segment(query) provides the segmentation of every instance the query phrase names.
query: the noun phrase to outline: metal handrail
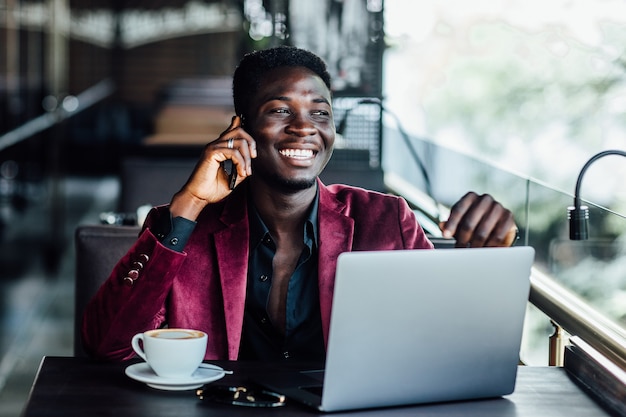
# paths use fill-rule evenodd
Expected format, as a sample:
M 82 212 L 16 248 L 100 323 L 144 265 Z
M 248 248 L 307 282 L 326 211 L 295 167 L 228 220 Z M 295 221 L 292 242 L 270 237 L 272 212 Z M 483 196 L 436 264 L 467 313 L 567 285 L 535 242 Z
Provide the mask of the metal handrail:
M 55 109 L 39 116 L 0 136 L 0 151 L 29 138 L 38 133 L 45 130 L 62 121 L 77 114 L 102 100 L 111 94 L 114 89 L 113 83 L 110 79 L 105 79 L 84 91 L 75 97 L 76 107 L 69 110 L 63 106 L 59 106 Z
M 572 336 L 578 336 L 595 349 L 601 353 L 622 369 L 626 371 L 626 330 L 595 309 L 574 293 L 547 275 L 533 267 L 531 275 L 531 287 L 529 301 Z
M 626 370 L 626 330 L 592 307 L 587 302 L 546 274 L 534 267 L 531 271 L 531 285 L 529 297 L 529 301 L 551 319 L 553 323 L 572 336 L 578 336 L 595 349 L 605 356 L 623 370 Z M 409 183 L 394 175 L 385 174 L 385 183 L 391 192 L 403 196 L 410 204 L 420 207 L 420 203 L 428 202 L 427 195 Z M 562 352 L 551 352 L 550 356 L 562 356 Z M 563 345 L 559 343 L 553 343 L 559 349 L 563 349 Z M 429 204 L 425 204 L 426 212 Z M 561 333 L 559 328 L 556 333 Z

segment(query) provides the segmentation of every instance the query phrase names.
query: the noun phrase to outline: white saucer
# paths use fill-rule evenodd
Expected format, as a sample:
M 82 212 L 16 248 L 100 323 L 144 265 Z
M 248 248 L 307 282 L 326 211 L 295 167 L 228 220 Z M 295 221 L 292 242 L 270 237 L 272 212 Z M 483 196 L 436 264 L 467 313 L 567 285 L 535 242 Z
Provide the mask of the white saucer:
M 145 383 L 149 386 L 156 389 L 174 391 L 190 390 L 200 387 L 205 384 L 222 378 L 225 374 L 222 368 L 214 365 L 204 364 L 202 368 L 198 368 L 191 376 L 184 378 L 164 378 L 157 376 L 147 363 L 143 362 L 128 366 L 125 371 L 126 375 L 135 380 Z M 205 368 L 209 366 L 214 369 Z

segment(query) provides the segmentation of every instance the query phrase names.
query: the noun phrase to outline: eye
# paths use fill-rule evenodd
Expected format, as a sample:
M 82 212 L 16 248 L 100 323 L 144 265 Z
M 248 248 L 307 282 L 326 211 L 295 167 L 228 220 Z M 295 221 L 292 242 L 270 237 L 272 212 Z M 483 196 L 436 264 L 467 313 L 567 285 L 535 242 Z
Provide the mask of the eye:
M 291 113 L 289 109 L 285 108 L 275 108 L 270 111 L 270 113 L 281 114 L 289 114 Z
M 311 112 L 310 117 L 314 120 L 318 120 L 316 121 L 321 122 L 325 123 L 328 122 L 331 118 L 331 112 L 327 110 L 323 109 L 318 109 L 320 110 L 315 110 Z

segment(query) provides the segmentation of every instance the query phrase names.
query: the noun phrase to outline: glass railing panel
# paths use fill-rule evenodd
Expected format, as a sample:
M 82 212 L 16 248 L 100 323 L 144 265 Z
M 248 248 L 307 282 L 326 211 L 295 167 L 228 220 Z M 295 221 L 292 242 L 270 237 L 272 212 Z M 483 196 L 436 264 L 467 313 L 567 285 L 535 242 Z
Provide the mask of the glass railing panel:
M 412 137 L 411 140 L 417 153 L 424 164 L 430 180 L 434 198 L 441 204 L 449 207 L 470 190 L 480 194 L 485 193 L 491 194 L 506 207 L 512 210 L 521 232 L 521 242 L 525 242 L 525 234 L 527 197 L 527 180 L 516 174 L 452 150 L 439 146 L 427 141 Z M 383 168 L 386 174 L 393 173 L 402 177 L 416 187 L 425 192 L 427 191 L 424 178 L 418 167 L 418 163 L 412 158 L 408 148 L 401 138 L 399 133 L 394 128 L 388 128 L 384 131 L 386 136 L 383 145 Z
M 567 207 L 573 204 L 573 195 L 545 184 L 522 176 L 484 160 L 480 160 L 417 138 L 411 138 L 417 152 L 421 158 L 429 175 L 434 197 L 442 204 L 449 206 L 470 190 L 480 193 L 489 193 L 513 212 L 521 232 L 521 238 L 518 244 L 526 244 L 534 247 L 536 251 L 535 267 L 581 298 L 593 308 L 619 327 L 626 330 L 626 218 L 617 209 L 609 207 L 605 208 L 590 203 L 589 239 L 584 241 L 569 241 L 569 224 L 567 218 Z M 420 189 L 426 191 L 424 178 L 402 139 L 394 128 L 386 128 L 383 146 L 383 167 L 386 173 L 394 173 Z M 531 364 L 547 364 L 548 338 L 553 331 L 550 318 L 533 306 L 529 306 L 524 339 L 523 353 Z M 577 179 L 572 178 L 572 192 Z
M 564 286 L 580 296 L 594 308 L 622 326 L 626 328 L 626 219 L 620 213 L 588 203 L 590 208 L 590 218 L 588 224 L 588 240 L 575 241 L 569 240 L 569 227 L 567 219 L 567 207 L 573 204 L 572 196 L 549 188 L 544 185 L 531 183 L 529 195 L 530 207 L 529 214 L 530 224 L 529 243 L 536 248 L 539 255 L 536 265 Z

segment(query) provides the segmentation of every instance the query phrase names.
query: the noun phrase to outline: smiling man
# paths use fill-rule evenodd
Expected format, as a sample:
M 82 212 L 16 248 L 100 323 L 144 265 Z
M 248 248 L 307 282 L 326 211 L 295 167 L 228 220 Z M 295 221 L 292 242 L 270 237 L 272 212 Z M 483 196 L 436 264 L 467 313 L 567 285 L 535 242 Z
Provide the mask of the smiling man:
M 192 328 L 208 333 L 206 359 L 323 360 L 328 335 L 337 257 L 344 251 L 372 250 L 433 249 L 404 199 L 344 185 L 323 185 L 318 177 L 332 155 L 335 137 L 330 78 L 323 61 L 308 51 L 291 47 L 278 47 L 245 55 L 233 77 L 234 104 L 237 115 L 220 137 L 208 143 L 190 178 L 173 197 L 169 205 L 157 207 L 149 214 L 138 240 L 117 265 L 84 312 L 83 340 L 86 351 L 99 358 L 122 360 L 134 356 L 130 343 L 134 334 L 162 326 Z M 515 236 L 515 226 L 511 213 L 487 195 L 466 194 L 453 208 L 443 231 L 472 246 L 509 246 Z M 231 160 L 237 173 L 234 191 L 222 163 Z

